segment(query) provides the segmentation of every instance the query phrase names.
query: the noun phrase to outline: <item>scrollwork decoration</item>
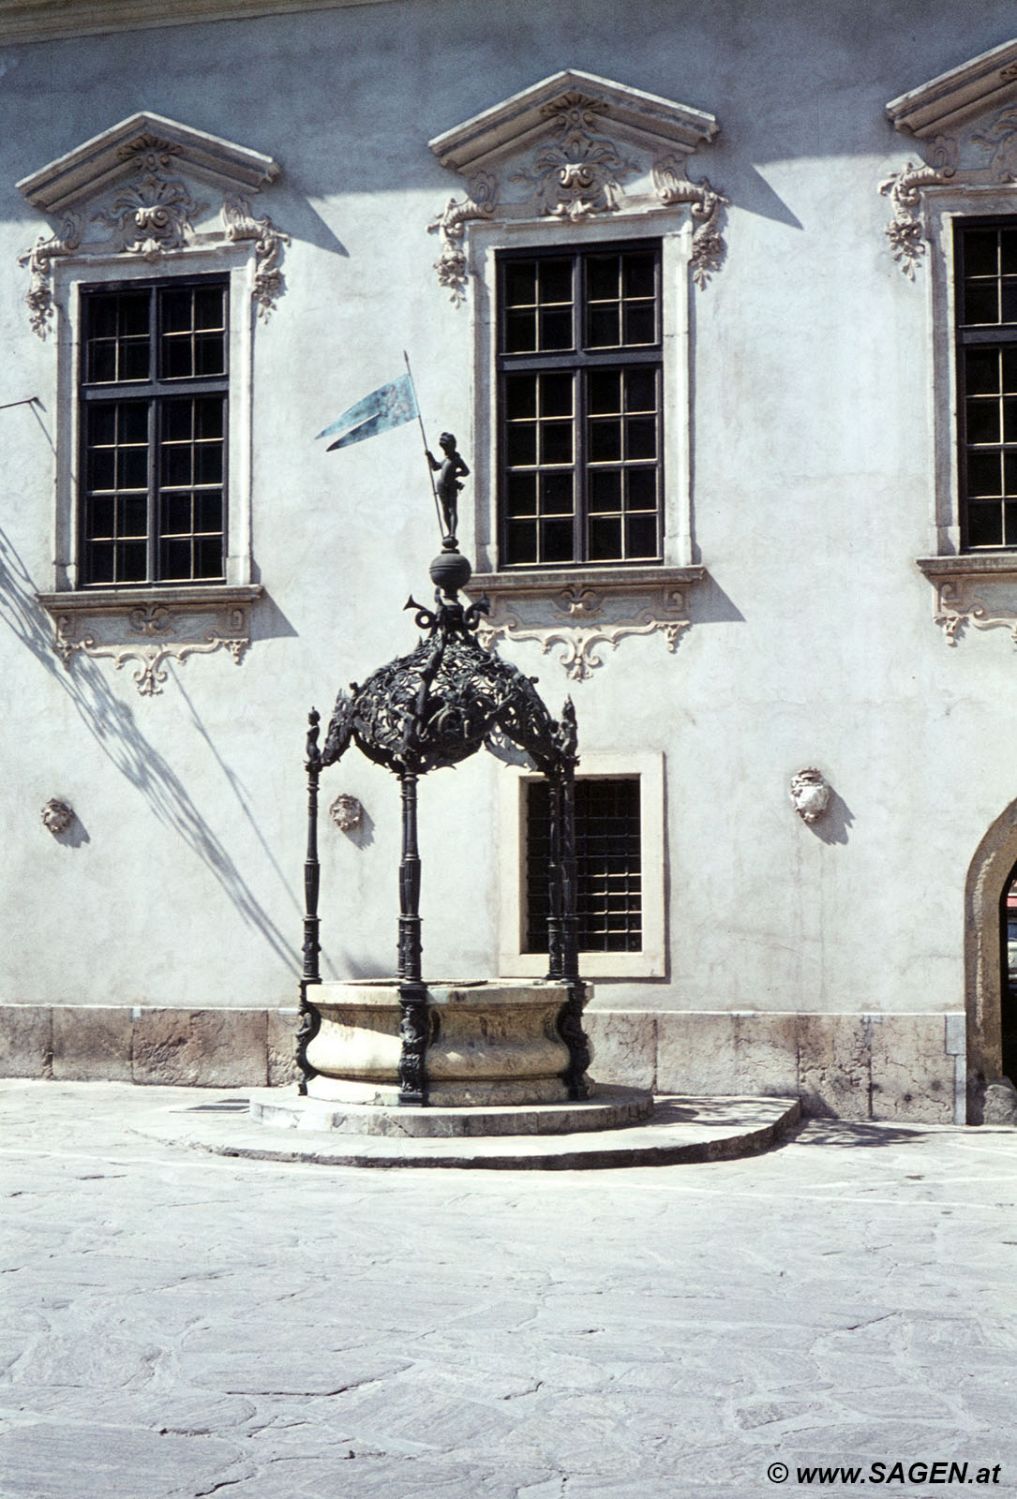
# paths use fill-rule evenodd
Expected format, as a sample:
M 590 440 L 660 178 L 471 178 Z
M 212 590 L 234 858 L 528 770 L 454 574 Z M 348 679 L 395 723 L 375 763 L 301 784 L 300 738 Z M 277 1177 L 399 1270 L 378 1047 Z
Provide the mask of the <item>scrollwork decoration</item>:
M 721 228 L 723 211 L 730 199 L 714 190 L 706 177 L 695 183 L 684 175 L 683 164 L 672 155 L 655 161 L 652 171 L 654 189 L 660 202 L 666 206 L 684 203 L 689 204 L 694 225 L 691 257 L 692 275 L 697 287 L 704 290 L 712 275 L 720 268 L 726 253 L 726 247 Z
M 879 184 L 879 194 L 889 197 L 894 214 L 885 231 L 890 244 L 893 257 L 906 277 L 913 282 L 917 265 L 925 254 L 926 247 L 920 215 L 922 189 L 946 184 L 956 173 L 957 149 L 955 143 L 942 136 L 933 145 L 933 164 L 915 166 L 910 160 L 901 171 L 891 175 Z
M 122 251 L 152 261 L 168 250 L 178 250 L 194 240 L 193 220 L 207 207 L 193 199 L 182 178 L 169 176 L 167 170 L 180 148 L 146 134 L 120 149 L 120 158 L 134 163 L 136 180 L 114 199 L 111 211 L 102 211 L 94 216 L 94 221 L 110 230 Z
M 228 609 L 225 630 L 208 630 L 201 640 L 177 640 L 148 646 L 117 641 L 97 640 L 94 635 L 75 633 L 69 614 L 56 615 L 53 648 L 67 670 L 71 669 L 74 657 L 79 654 L 91 660 L 111 659 L 118 671 L 131 662 L 138 664 L 134 679 L 140 696 L 159 695 L 168 677 L 164 664 L 169 661 L 183 663 L 192 655 L 207 655 L 224 649 L 238 666 L 251 641 L 247 610 L 242 608 Z M 169 626 L 162 623 L 157 608 L 152 610 L 136 609 L 128 616 L 128 629 L 133 633 L 149 636 L 162 633 Z
M 53 314 L 52 260 L 73 254 L 80 248 L 82 228 L 81 221 L 76 215 L 70 214 L 65 217 L 60 233 L 49 236 L 41 235 L 31 250 L 19 257 L 18 264 L 29 269 L 31 281 L 26 300 L 30 313 L 30 325 L 37 335 L 45 341 Z
M 253 241 L 255 246 L 255 275 L 252 295 L 260 318 L 267 320 L 284 288 L 284 281 L 281 265 L 284 247 L 291 243 L 290 236 L 276 228 L 269 217 L 256 218 L 252 215 L 249 201 L 241 195 L 231 195 L 224 200 L 222 215 L 229 242 Z
M 991 154 L 990 169 L 999 181 L 1009 183 L 1017 182 L 1017 108 L 1002 112 L 984 133 L 973 136 L 973 142 Z
M 635 165 L 622 157 L 615 142 L 596 129 L 600 116 L 609 113 L 608 103 L 577 92 L 571 92 L 543 107 L 541 112 L 557 130 L 557 140 L 536 153 L 529 171 L 517 174 L 513 179 L 531 187 L 535 209 L 546 215 L 578 222 L 594 214 L 609 212 L 617 208 L 623 195 L 622 182 L 635 171 Z
M 491 173 L 478 173 L 470 182 L 468 195 L 462 199 L 450 198 L 445 208 L 428 226 L 428 232 L 440 234 L 441 247 L 438 259 L 434 264 L 440 285 L 448 289 L 452 303 L 457 306 L 464 303 L 468 274 L 465 246 L 465 232 L 467 224 L 472 221 L 489 218 L 494 214 L 497 191 L 497 180 Z

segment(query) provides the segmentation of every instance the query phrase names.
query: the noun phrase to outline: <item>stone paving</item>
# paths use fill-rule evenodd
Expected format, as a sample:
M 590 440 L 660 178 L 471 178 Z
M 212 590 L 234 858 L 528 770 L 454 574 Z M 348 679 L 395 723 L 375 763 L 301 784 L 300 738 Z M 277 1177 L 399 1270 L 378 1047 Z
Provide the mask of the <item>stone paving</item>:
M 791 1492 L 858 1492 L 842 1484 L 797 1483 L 799 1465 L 955 1461 L 999 1473 L 991 1492 L 1017 1492 L 1017 1208 L 1017 1132 L 817 1121 L 771 1152 L 748 1160 L 589 1172 L 362 1171 L 187 1153 L 137 1132 L 154 1105 L 195 1095 L 119 1084 L 9 1083 L 0 1091 L 0 1417 L 1 1499 L 389 1499 L 746 1499 Z M 889 1482 L 890 1494 L 957 1496 L 960 1485 Z M 766 1476 L 775 1461 L 791 1469 L 784 1485 Z

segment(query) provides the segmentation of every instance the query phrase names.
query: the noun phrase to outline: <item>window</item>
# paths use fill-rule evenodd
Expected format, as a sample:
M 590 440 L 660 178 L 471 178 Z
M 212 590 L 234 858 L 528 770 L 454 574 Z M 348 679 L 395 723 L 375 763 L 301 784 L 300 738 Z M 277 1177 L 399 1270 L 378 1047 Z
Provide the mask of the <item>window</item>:
M 661 270 L 660 241 L 643 241 L 625 245 L 597 245 L 581 251 L 503 252 L 498 256 L 499 500 L 502 557 L 507 567 L 658 561 L 663 557 Z
M 1017 548 L 1017 220 L 959 224 L 955 237 L 959 432 L 959 462 L 962 546 L 969 551 Z
M 575 824 L 577 861 L 576 899 L 579 952 L 634 952 L 642 949 L 642 918 L 639 778 L 580 778 L 575 785 Z M 548 863 L 550 852 L 550 787 L 544 780 L 526 782 L 526 952 L 547 953 L 549 904 Z
M 138 585 L 225 581 L 228 366 L 228 287 L 224 277 L 83 289 L 79 384 L 81 451 L 79 494 L 82 580 L 83 586 Z

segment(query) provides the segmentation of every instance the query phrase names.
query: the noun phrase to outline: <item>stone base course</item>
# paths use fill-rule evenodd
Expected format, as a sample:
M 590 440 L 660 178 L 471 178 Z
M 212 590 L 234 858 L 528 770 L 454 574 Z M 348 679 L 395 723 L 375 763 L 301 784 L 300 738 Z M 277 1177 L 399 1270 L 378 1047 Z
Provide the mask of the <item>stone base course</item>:
M 665 1093 L 799 1097 L 808 1115 L 849 1120 L 895 1120 L 922 1123 L 964 1123 L 963 1016 L 956 1014 L 797 1014 L 789 1012 L 631 1011 L 587 1010 L 584 1020 L 596 1053 L 595 1081 Z M 0 1006 L 0 1076 L 216 1087 L 282 1086 L 296 1081 L 295 1051 L 296 1009 L 208 1009 L 13 1005 Z

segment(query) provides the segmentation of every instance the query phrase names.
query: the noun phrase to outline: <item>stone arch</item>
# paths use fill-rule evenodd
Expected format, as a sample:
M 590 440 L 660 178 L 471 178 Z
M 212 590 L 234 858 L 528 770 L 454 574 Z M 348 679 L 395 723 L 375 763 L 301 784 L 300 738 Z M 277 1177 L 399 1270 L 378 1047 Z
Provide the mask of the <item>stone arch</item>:
M 1001 907 L 1003 895 L 1017 865 L 1017 801 L 1012 802 L 992 824 L 979 845 L 969 867 L 965 891 L 965 1000 L 967 1027 L 967 1082 L 969 1123 L 980 1122 L 985 1084 L 1001 1077 L 1002 1071 L 1001 1017 L 1003 1000 Z

